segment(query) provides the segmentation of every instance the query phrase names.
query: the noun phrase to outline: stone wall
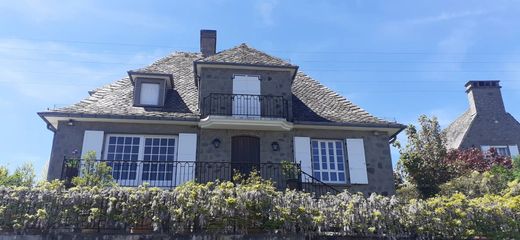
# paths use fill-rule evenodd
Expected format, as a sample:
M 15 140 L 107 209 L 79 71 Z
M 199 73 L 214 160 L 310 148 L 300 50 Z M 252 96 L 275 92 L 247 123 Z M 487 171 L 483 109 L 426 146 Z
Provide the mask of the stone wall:
M 284 160 L 293 161 L 293 136 L 300 136 L 318 139 L 336 139 L 343 140 L 347 138 L 363 138 L 364 142 L 367 168 L 369 184 L 345 185 L 335 185 L 341 189 L 347 187 L 356 192 L 362 192 L 368 194 L 374 192 L 385 194 L 391 194 L 395 193 L 388 135 L 383 132 L 363 131 L 296 129 L 292 131 L 259 131 L 199 129 L 195 126 L 185 126 L 157 124 L 139 124 L 76 122 L 74 126 L 68 126 L 66 122 L 60 122 L 54 139 L 48 175 L 48 179 L 60 178 L 63 157 L 71 155 L 74 150 L 81 152 L 84 130 L 96 130 L 103 131 L 107 134 L 142 134 L 175 135 L 179 133 L 198 133 L 197 161 L 208 162 L 229 162 L 231 158 L 231 140 L 233 136 L 245 135 L 258 137 L 260 141 L 260 158 L 262 163 L 279 163 Z M 272 142 L 277 142 L 280 147 L 279 151 L 272 151 Z M 220 146 L 216 149 L 212 142 L 217 138 L 221 141 Z M 348 180 L 348 159 L 346 159 L 346 174 Z
M 58 128 L 54 136 L 52 149 L 49 163 L 47 180 L 50 180 L 60 178 L 63 161 L 65 156 L 70 156 L 76 150 L 81 154 L 84 132 L 86 130 L 92 130 L 103 131 L 107 134 L 142 134 L 165 135 L 176 135 L 179 133 L 197 133 L 198 129 L 194 126 L 183 126 L 175 125 L 153 124 L 108 123 L 96 122 L 74 122 L 74 126 L 68 126 L 66 121 L 60 121 L 58 124 Z
M 292 81 L 290 72 L 286 71 L 255 70 L 235 69 L 212 68 L 203 67 L 201 71 L 200 76 L 199 88 L 201 99 L 200 103 L 204 104 L 204 98 L 208 96 L 212 93 L 233 94 L 233 75 L 238 74 L 256 75 L 260 76 L 261 86 L 261 95 L 281 96 L 288 101 L 288 119 L 292 119 L 292 96 L 291 87 Z M 202 109 L 205 106 L 201 106 Z
M 368 179 L 368 184 L 340 185 L 335 186 L 340 189 L 348 188 L 354 192 L 362 192 L 366 194 L 374 192 L 387 195 L 391 195 L 395 193 L 395 189 L 393 177 L 393 170 L 390 151 L 390 147 L 388 141 L 389 136 L 384 132 L 362 131 L 332 130 L 298 129 L 294 131 L 294 136 L 303 136 L 318 139 L 339 139 L 343 140 L 347 138 L 363 138 L 364 142 Z M 347 179 L 349 179 L 348 163 L 348 159 L 346 159 L 347 170 L 346 171 Z
M 520 146 L 520 124 L 509 113 L 497 114 L 482 114 L 478 113 L 475 117 L 460 146 L 460 148 L 466 149 L 474 147 L 479 149 L 483 145 L 495 145 L 499 146 L 510 145 L 515 145 Z

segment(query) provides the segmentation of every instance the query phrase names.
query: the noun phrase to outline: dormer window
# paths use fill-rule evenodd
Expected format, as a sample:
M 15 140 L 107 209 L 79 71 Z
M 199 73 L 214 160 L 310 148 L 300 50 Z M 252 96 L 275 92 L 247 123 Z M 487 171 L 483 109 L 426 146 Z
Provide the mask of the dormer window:
M 130 79 L 134 85 L 134 106 L 143 107 L 163 107 L 165 102 L 166 95 L 167 89 L 173 89 L 173 78 L 171 74 L 151 73 L 133 72 L 129 72 Z
M 164 105 L 165 89 L 165 79 L 143 78 L 136 78 L 134 93 L 134 105 L 139 106 L 160 107 Z

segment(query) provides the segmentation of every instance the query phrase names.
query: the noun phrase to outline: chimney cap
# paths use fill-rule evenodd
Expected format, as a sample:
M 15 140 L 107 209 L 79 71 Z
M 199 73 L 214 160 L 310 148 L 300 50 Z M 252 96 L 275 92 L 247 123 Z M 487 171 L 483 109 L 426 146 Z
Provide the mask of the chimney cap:
M 216 32 L 218 31 L 214 30 L 202 29 L 200 31 L 201 36 L 208 37 L 216 37 Z
M 499 85 L 500 81 L 498 80 L 470 80 L 466 84 L 465 83 L 466 91 L 468 91 L 473 88 L 501 88 L 500 83 Z

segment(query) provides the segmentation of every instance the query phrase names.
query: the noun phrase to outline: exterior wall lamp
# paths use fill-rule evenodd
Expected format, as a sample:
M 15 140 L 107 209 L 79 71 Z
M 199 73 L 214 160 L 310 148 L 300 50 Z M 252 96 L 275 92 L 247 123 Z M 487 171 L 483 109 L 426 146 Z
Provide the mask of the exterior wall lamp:
M 221 143 L 221 140 L 217 138 L 215 138 L 212 142 L 212 143 L 215 148 L 219 148 Z
M 271 147 L 272 145 L 272 150 L 274 151 L 278 151 L 280 150 L 280 146 L 278 142 L 272 142 Z
M 74 126 L 75 124 L 73 119 L 69 119 L 67 123 L 68 126 Z

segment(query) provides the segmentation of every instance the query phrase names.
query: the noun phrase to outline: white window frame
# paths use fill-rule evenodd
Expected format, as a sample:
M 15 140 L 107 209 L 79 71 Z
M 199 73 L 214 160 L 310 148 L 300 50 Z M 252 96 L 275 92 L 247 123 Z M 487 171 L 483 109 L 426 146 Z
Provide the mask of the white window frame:
M 176 167 L 174 163 L 172 173 L 172 180 L 156 180 L 152 181 L 148 180 L 142 180 L 142 177 L 145 145 L 145 138 L 171 138 L 175 139 L 175 147 L 174 158 L 172 162 L 176 162 L 178 158 L 179 139 L 178 135 L 150 135 L 128 134 L 106 134 L 105 138 L 105 142 L 103 152 L 103 159 L 107 161 L 108 157 L 108 153 L 109 141 L 110 137 L 140 137 L 139 146 L 138 157 L 136 161 L 138 165 L 136 172 L 136 180 L 126 180 L 124 179 L 116 181 L 122 185 L 139 185 L 145 182 L 149 183 L 153 186 L 165 186 L 170 182 L 174 183 L 176 178 Z M 115 162 L 119 160 L 117 160 L 110 160 Z M 152 160 L 146 162 L 154 162 Z M 129 160 L 123 160 L 126 161 L 131 161 Z
M 312 176 L 316 177 L 314 173 L 319 171 L 320 175 L 319 180 L 326 183 L 339 184 L 347 184 L 346 161 L 346 152 L 345 145 L 343 140 L 335 139 L 311 139 L 310 148 L 311 146 L 311 156 Z M 340 143 L 341 147 L 343 160 L 342 159 L 343 166 L 343 170 L 338 170 L 338 159 L 336 143 Z M 326 152 L 326 156 L 327 162 L 324 164 L 327 164 L 327 169 L 325 170 L 323 169 L 322 154 L 321 142 L 325 142 Z M 318 161 L 320 168 L 319 170 L 315 169 L 315 158 L 313 146 L 313 142 L 317 142 L 318 146 Z M 329 143 L 333 144 L 334 169 L 330 169 L 330 162 L 329 147 Z M 323 180 L 323 173 L 329 173 L 329 180 Z M 331 173 L 336 173 L 336 181 L 331 180 Z M 343 182 L 339 180 L 339 173 L 343 173 L 344 178 Z
M 511 153 L 508 145 L 483 145 L 482 147 L 481 145 L 481 150 L 484 146 L 485 147 L 488 149 L 484 152 L 489 152 L 489 149 L 494 148 L 500 156 L 509 157 L 511 157 Z M 499 149 L 505 149 L 506 153 L 506 155 L 504 155 L 500 154 Z

